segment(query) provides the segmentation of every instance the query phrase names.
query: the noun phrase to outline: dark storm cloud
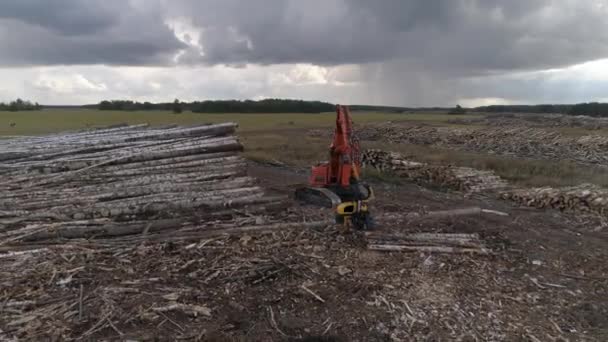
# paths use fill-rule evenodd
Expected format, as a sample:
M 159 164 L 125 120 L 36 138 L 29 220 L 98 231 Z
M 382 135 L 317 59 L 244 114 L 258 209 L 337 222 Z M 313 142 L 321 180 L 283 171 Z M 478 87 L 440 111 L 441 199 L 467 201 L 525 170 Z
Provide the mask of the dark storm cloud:
M 0 3 L 0 19 L 15 19 L 29 24 L 38 26 L 57 31 L 62 34 L 73 35 L 94 33 L 107 28 L 115 24 L 117 19 L 116 12 L 116 6 L 112 7 L 112 1 L 108 1 L 82 0 L 78 1 L 66 0 L 48 0 L 44 1 L 36 0 L 2 0 Z
M 408 59 L 439 70 L 460 70 L 464 72 L 546 68 L 568 65 L 608 56 L 608 21 L 604 20 L 607 9 L 599 7 L 604 1 L 538 0 L 385 0 L 379 1 L 357 0 L 312 1 L 289 0 L 269 0 L 262 2 L 239 0 L 192 0 L 178 3 L 167 1 L 174 13 L 193 17 L 194 24 L 203 29 L 201 40 L 205 54 L 203 61 L 213 64 L 246 63 L 269 64 L 303 62 L 327 65 L 379 62 L 395 59 Z
M 500 0 L 259 0 L 1 0 L 0 5 L 0 65 L 98 64 L 121 65 L 168 65 L 181 50 L 180 62 L 184 64 L 261 64 L 310 63 L 322 65 L 367 64 L 401 61 L 406 65 L 436 73 L 456 76 L 560 67 L 608 56 L 608 11 L 604 0 Z M 167 20 L 186 21 L 201 30 L 200 43 L 204 54 L 196 47 L 183 44 L 166 24 Z
M 0 5 L 0 66 L 101 64 L 118 65 L 153 65 L 169 63 L 175 54 L 186 46 L 176 38 L 172 30 L 165 25 L 160 6 L 152 0 L 147 2 L 150 6 L 143 7 L 133 6 L 137 2 L 120 0 L 1 0 Z

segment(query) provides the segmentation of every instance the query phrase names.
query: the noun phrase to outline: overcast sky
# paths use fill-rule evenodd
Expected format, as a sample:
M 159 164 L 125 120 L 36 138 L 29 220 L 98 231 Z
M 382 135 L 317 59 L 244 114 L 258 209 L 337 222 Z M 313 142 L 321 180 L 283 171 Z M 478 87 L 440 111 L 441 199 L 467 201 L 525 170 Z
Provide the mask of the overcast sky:
M 0 0 L 0 102 L 20 97 L 46 104 L 75 104 L 94 103 L 104 99 L 129 99 L 154 101 L 281 97 L 324 100 L 337 103 L 421 106 L 462 104 L 467 106 L 510 103 L 564 103 L 608 100 L 608 0 L 243 0 Z

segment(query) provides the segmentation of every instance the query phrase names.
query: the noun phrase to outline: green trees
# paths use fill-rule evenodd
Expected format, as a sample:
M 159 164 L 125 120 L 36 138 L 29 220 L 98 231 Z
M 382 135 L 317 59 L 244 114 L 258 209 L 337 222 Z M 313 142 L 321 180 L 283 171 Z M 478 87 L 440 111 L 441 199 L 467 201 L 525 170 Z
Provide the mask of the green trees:
M 8 104 L 6 103 L 0 103 L 0 111 L 26 111 L 41 110 L 42 106 L 36 102 L 37 103 L 34 103 L 30 101 L 25 101 L 21 99 L 17 99 L 17 100 L 9 102 Z
M 177 99 L 175 99 L 173 103 L 172 109 L 173 113 L 178 114 L 182 113 L 182 107 L 180 101 Z
M 127 100 L 123 100 L 101 101 L 97 106 L 84 106 L 88 108 L 96 108 L 100 110 L 124 110 L 128 111 L 137 110 L 169 110 L 175 113 L 180 113 L 185 110 L 189 110 L 196 113 L 287 113 L 291 112 L 296 113 L 310 113 L 331 112 L 335 110 L 334 104 L 317 101 L 308 101 L 284 99 L 267 99 L 258 101 L 246 100 L 245 101 L 237 100 L 197 101 L 189 103 L 177 100 L 166 103 L 135 102 Z
M 104 100 L 98 104 L 97 108 L 101 110 L 128 110 L 126 111 L 135 110 L 139 110 L 143 109 L 144 104 L 128 100 L 114 100 L 110 101 Z
M 538 105 L 494 105 L 477 107 L 472 110 L 476 112 L 495 113 L 527 113 L 550 114 L 567 114 L 573 105 L 563 105 L 543 104 Z
M 329 103 L 317 101 L 308 101 L 284 99 L 263 99 L 265 100 L 255 101 L 247 100 L 243 101 L 233 100 L 194 102 L 190 104 L 190 109 L 196 113 L 313 113 L 330 112 L 335 110 L 335 106 Z
M 499 113 L 528 113 L 551 114 L 555 113 L 562 114 L 591 116 L 604 117 L 608 117 L 608 103 L 590 102 L 592 103 L 581 103 L 572 105 L 564 104 L 554 105 L 550 104 L 532 105 L 498 105 L 478 107 L 473 110 L 476 112 Z
M 448 114 L 452 114 L 457 115 L 462 114 L 466 114 L 466 109 L 465 109 L 459 105 L 457 105 L 457 106 L 448 112 Z
M 608 103 L 601 103 L 594 102 L 590 103 L 584 103 L 573 105 L 568 114 L 575 115 L 599 116 L 608 116 Z

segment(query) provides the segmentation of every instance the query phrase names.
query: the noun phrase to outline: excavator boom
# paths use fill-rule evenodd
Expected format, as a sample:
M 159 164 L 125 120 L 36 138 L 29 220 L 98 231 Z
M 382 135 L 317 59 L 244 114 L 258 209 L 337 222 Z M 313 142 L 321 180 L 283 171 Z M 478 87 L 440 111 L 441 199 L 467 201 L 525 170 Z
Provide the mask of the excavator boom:
M 310 186 L 296 189 L 296 198 L 304 202 L 335 209 L 337 221 L 347 223 L 352 223 L 357 229 L 371 228 L 370 217 L 367 210 L 367 202 L 373 195 L 371 188 L 366 184 L 360 181 L 360 174 L 361 162 L 359 141 L 354 134 L 352 121 L 348 107 L 337 105 L 336 110 L 336 124 L 332 142 L 329 149 L 329 161 L 313 166 L 309 182 Z
M 336 110 L 336 125 L 332 142 L 330 146 L 329 161 L 313 167 L 310 180 L 311 186 L 318 186 L 322 187 L 333 186 L 339 186 L 346 187 L 350 186 L 352 181 L 357 181 L 359 178 L 361 164 L 360 159 L 360 149 L 358 140 L 354 138 L 354 134 L 352 126 L 352 121 L 348 107 L 337 105 Z

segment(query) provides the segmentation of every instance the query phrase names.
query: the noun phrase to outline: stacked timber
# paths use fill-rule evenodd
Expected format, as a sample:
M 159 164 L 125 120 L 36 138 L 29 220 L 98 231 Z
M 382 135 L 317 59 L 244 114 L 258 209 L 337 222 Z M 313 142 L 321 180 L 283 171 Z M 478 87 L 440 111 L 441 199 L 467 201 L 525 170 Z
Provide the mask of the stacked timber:
M 416 125 L 400 123 L 383 123 L 367 126 L 359 130 L 358 134 L 361 140 L 380 141 L 402 144 L 427 145 L 449 149 L 453 149 L 499 155 L 550 160 L 560 160 L 567 159 L 583 164 L 587 164 L 608 166 L 608 137 L 596 134 L 590 134 L 580 137 L 563 135 L 558 131 L 525 126 L 503 127 L 440 127 L 424 125 Z M 311 134 L 319 134 L 318 131 Z
M 11 242 L 38 239 L 116 236 L 181 228 L 186 223 L 231 218 L 235 209 L 255 213 L 280 206 L 285 198 L 267 195 L 247 173 L 246 163 L 239 153 L 243 148 L 234 134 L 236 123 L 225 123 L 190 127 L 172 127 L 152 129 L 144 125 L 128 126 L 74 133 L 0 140 L 0 245 Z
M 435 165 L 410 161 L 404 156 L 398 153 L 379 150 L 366 150 L 362 156 L 363 165 L 394 174 L 412 181 L 455 190 L 467 192 L 482 192 L 493 191 L 507 187 L 507 183 L 490 171 L 481 171 L 470 168 L 449 166 Z
M 558 209 L 562 211 L 568 211 L 578 213 L 594 213 L 604 215 L 608 215 L 608 189 L 589 184 L 572 187 L 558 188 L 545 187 L 547 188 L 519 189 L 508 191 L 501 193 L 501 198 L 513 201 L 518 204 L 541 209 L 548 208 Z
M 448 120 L 449 123 L 464 125 L 481 125 L 505 127 L 527 127 L 550 128 L 576 127 L 590 130 L 594 130 L 608 128 L 608 118 L 599 117 L 564 115 L 566 114 L 536 114 L 532 115 L 528 114 L 512 113 L 499 113 L 497 114 L 482 115 L 466 118 L 461 118 Z

